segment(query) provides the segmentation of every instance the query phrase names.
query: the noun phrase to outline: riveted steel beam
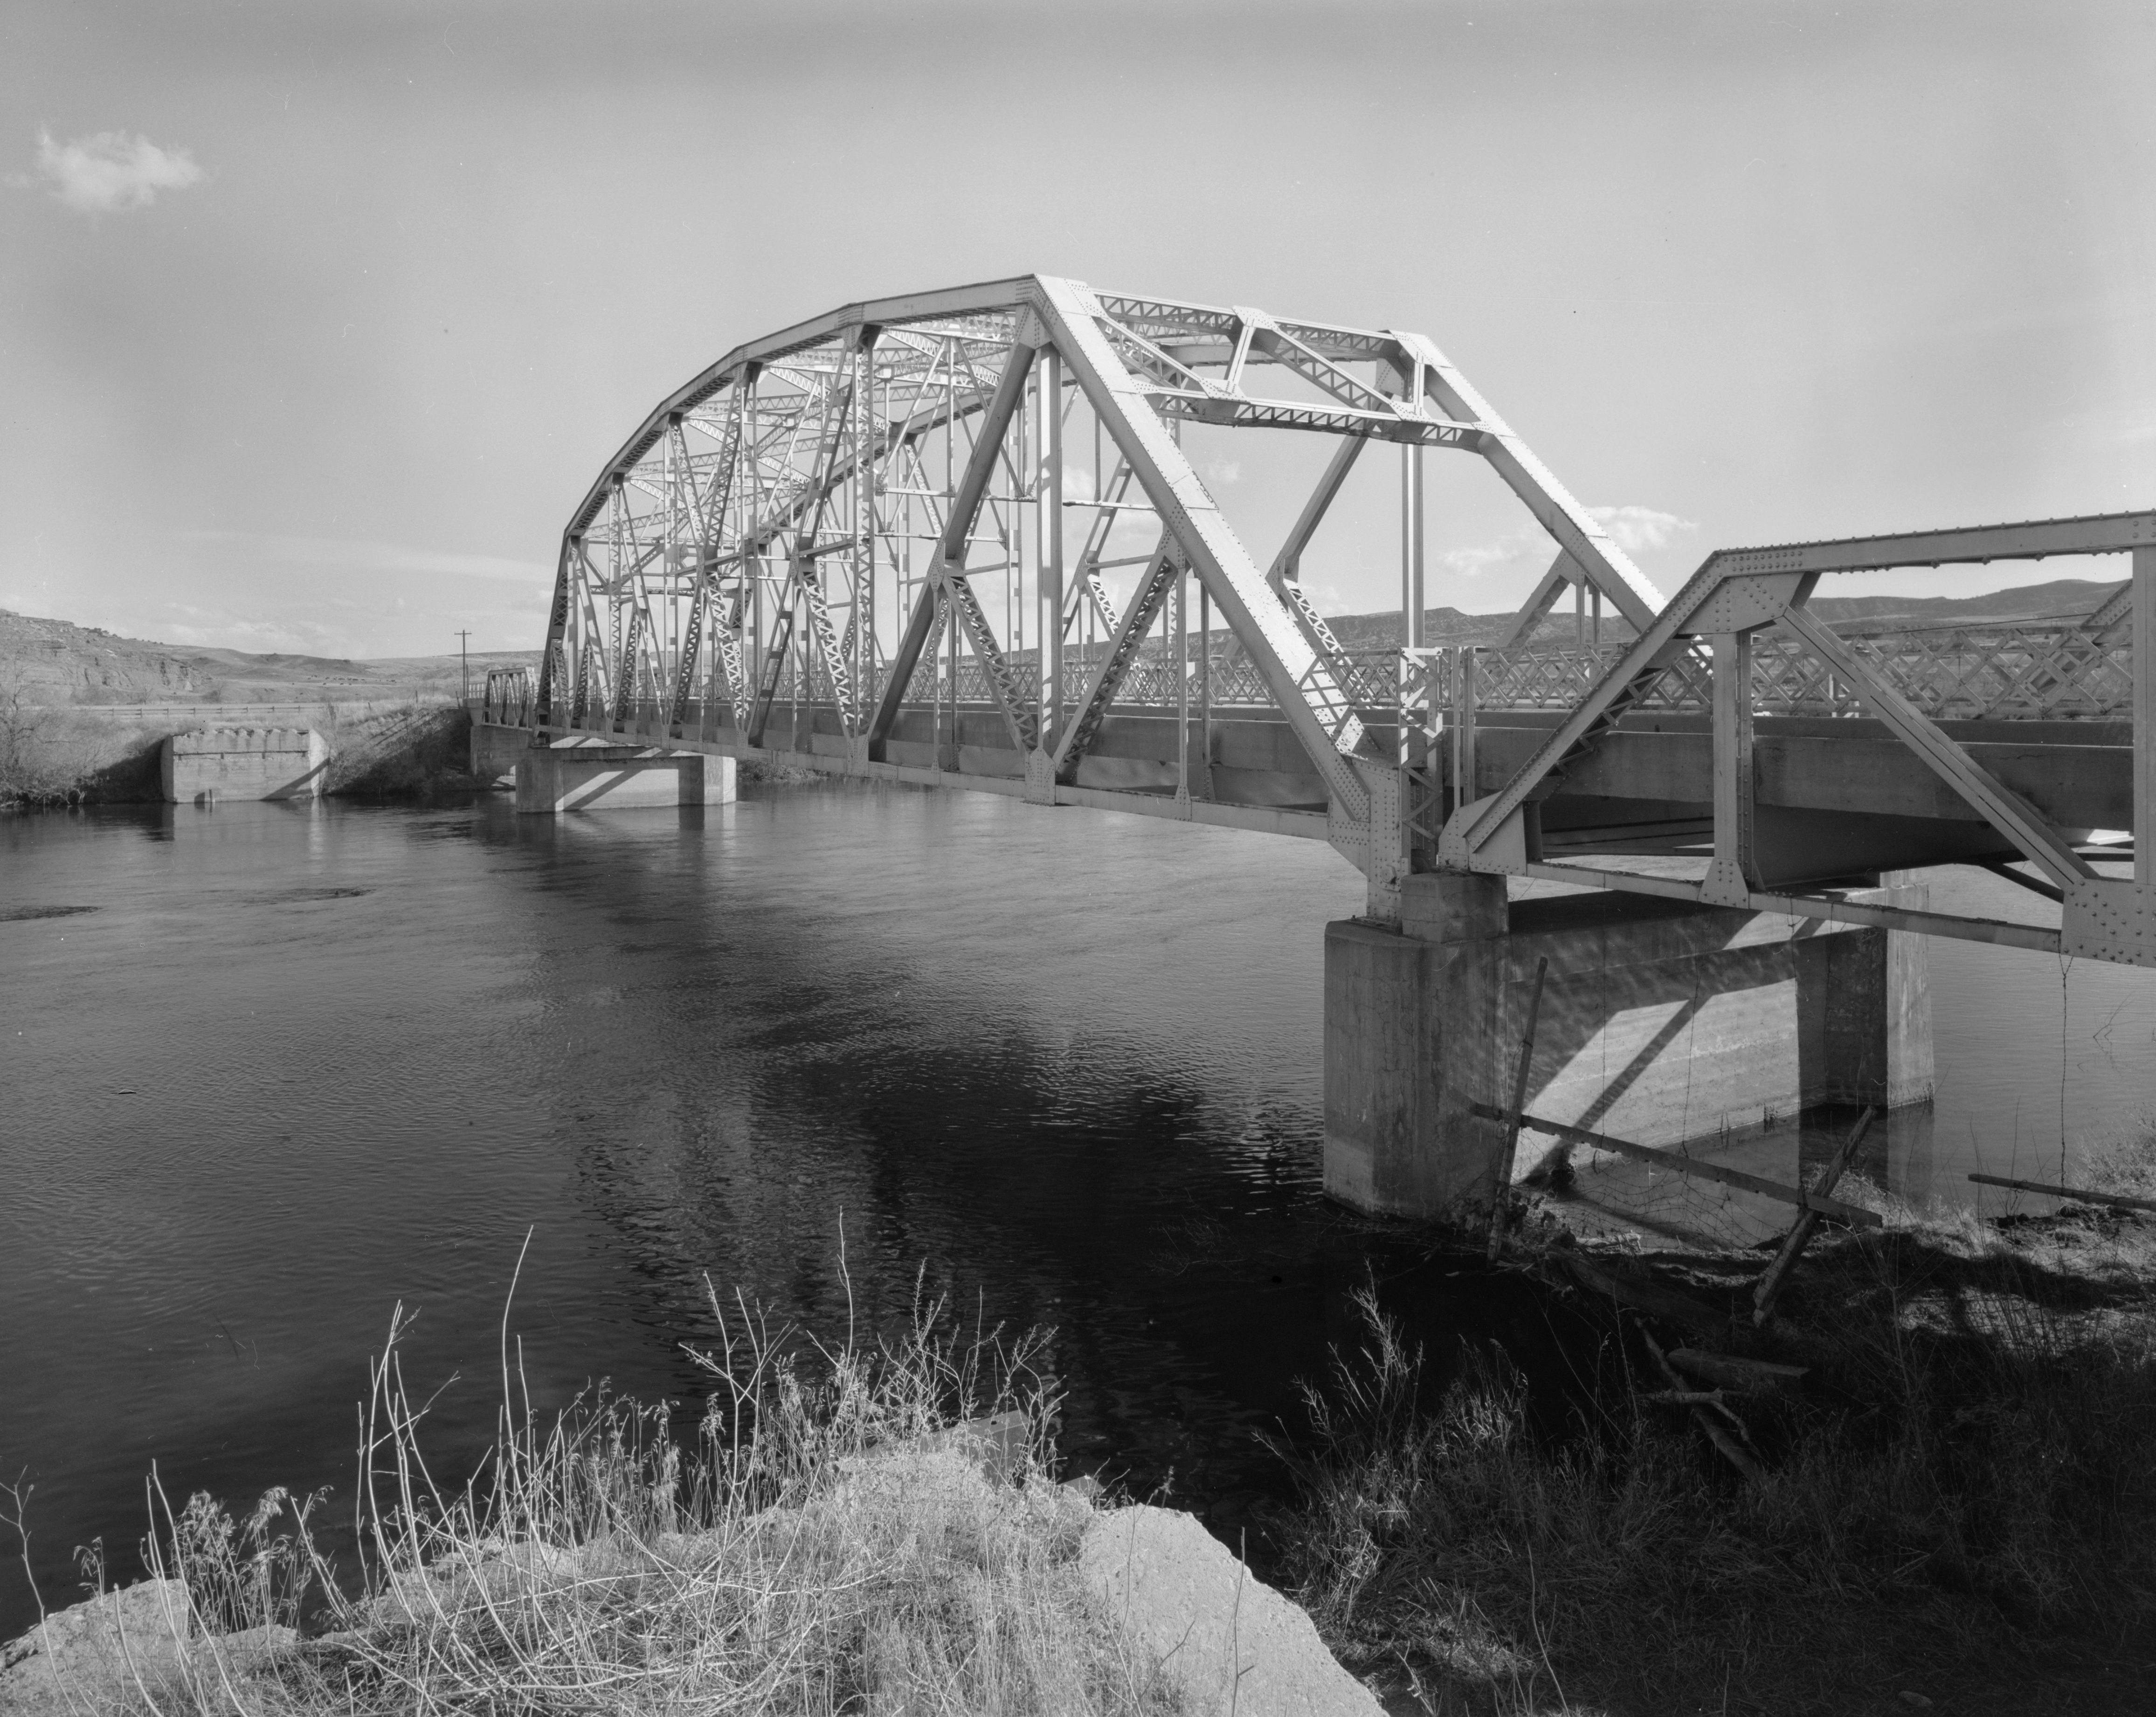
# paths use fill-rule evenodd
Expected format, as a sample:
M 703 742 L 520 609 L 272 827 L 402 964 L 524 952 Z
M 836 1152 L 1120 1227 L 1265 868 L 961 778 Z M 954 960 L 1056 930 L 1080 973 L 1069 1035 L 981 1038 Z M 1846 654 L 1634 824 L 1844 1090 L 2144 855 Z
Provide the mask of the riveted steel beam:
M 1038 279 L 1038 305 L 1050 337 L 1185 555 L 1265 679 L 1330 792 L 1358 821 L 1368 815 L 1369 794 L 1348 759 L 1361 745 L 1362 726 L 1342 688 L 1220 516 L 1214 503 L 1101 325 L 1105 314 L 1088 290 L 1075 283 L 1044 277 Z

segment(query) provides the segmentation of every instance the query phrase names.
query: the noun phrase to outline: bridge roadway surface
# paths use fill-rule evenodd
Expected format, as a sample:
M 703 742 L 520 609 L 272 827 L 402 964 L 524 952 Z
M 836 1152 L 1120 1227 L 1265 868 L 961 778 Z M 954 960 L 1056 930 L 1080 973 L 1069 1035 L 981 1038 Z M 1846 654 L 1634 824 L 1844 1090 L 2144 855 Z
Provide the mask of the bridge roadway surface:
M 2132 672 L 2156 647 L 2156 511 L 1717 551 L 1666 598 L 1430 339 L 1026 277 L 849 306 L 735 349 L 659 404 L 598 476 L 564 528 L 545 650 L 535 681 L 490 674 L 485 719 L 629 767 L 701 753 L 1327 839 L 1366 874 L 1368 920 L 1395 924 L 1411 877 L 1533 875 L 1697 904 L 2017 944 L 2095 958 L 2156 965 L 2156 678 Z M 1445 454 L 1483 459 L 1548 534 L 1556 557 L 1501 648 L 1449 651 L 1425 644 L 1424 464 Z M 2095 612 L 2027 624 L 1839 633 L 1809 609 L 1821 579 L 1843 571 L 2119 555 L 2131 576 Z M 1345 649 L 1301 588 L 1301 561 L 1367 448 L 1398 445 L 1403 644 L 1375 653 Z M 1330 460 L 1269 565 L 1253 560 L 1183 443 L 1260 429 L 1328 438 Z M 1887 873 L 1943 863 L 1983 864 L 2060 904 L 2057 930 L 1958 918 L 1852 894 Z M 1551 648 L 1544 617 L 1570 591 L 1580 617 L 1573 648 Z M 1625 641 L 1594 647 L 1605 603 Z

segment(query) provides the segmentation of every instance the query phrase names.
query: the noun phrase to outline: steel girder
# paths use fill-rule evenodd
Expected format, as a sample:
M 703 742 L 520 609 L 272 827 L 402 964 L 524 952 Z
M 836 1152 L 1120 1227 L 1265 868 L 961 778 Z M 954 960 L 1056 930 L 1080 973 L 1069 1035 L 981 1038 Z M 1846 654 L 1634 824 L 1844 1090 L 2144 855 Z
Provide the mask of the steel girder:
M 2130 623 L 2137 666 L 2156 649 L 2156 510 L 1716 552 L 1622 653 L 1498 792 L 1460 805 L 1445 823 L 1437 847 L 1440 868 L 1590 883 L 1621 890 L 2025 946 L 2123 963 L 2156 964 L 2156 674 L 2135 673 L 2133 687 L 2133 876 L 2102 877 L 2076 850 L 2077 840 L 2004 785 L 1922 710 L 1878 660 L 1858 651 L 1807 608 L 1820 577 L 1838 572 L 2118 552 L 2131 555 L 2131 582 L 2079 628 L 2090 639 Z M 1847 903 L 1826 895 L 1786 893 L 1762 884 L 1753 766 L 1753 638 L 1769 628 L 1853 691 L 1859 705 L 1946 783 L 2046 880 L 2038 889 L 2062 902 L 2060 930 Z M 1543 861 L 1538 807 L 1673 669 L 1704 644 L 1711 647 L 1713 751 L 1712 858 L 1702 881 Z
M 1287 723 L 1327 798 L 1338 844 L 1371 874 L 1373 910 L 1383 911 L 1401 864 L 1371 823 L 1373 802 L 1394 802 L 1404 741 L 1378 741 L 1365 723 L 1367 685 L 1300 587 L 1298 565 L 1363 441 L 1400 443 L 1419 489 L 1420 448 L 1481 455 L 1521 496 L 1579 577 L 1643 628 L 1661 605 L 1657 593 L 1435 346 L 1422 336 L 1292 320 L 1257 310 L 1104 292 L 1065 279 L 1024 277 L 850 305 L 736 348 L 660 403 L 602 469 L 564 528 L 535 704 L 542 728 L 606 728 L 764 747 L 783 726 L 788 752 L 875 765 L 920 743 L 904 731 L 924 708 L 933 716 L 936 765 L 965 756 L 958 701 L 959 640 L 1039 797 L 1065 797 L 1139 659 L 1188 642 L 1170 586 L 1192 577 Z M 1331 433 L 1342 447 L 1271 566 L 1254 563 L 1179 445 L 1183 423 Z M 1096 469 L 1090 490 L 1066 495 L 1066 443 L 1081 418 L 1092 425 Z M 1116 520 L 1150 516 L 1158 543 L 1143 556 L 1110 556 Z M 1103 569 L 1143 563 L 1129 609 L 1118 614 Z M 1066 579 L 1065 514 L 1091 512 Z M 1187 660 L 1169 677 L 1187 724 L 1194 669 Z M 1199 720 L 1209 720 L 1209 668 L 1198 676 Z M 1071 650 L 1083 684 L 1065 682 Z M 1096 618 L 1108 638 L 1084 644 Z

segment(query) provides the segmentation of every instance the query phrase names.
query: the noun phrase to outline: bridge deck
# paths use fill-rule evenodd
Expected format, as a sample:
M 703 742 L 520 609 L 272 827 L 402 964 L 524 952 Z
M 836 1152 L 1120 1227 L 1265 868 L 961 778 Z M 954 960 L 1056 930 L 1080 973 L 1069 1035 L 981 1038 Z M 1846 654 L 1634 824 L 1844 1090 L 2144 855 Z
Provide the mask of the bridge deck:
M 1770 826 L 1772 851 L 1812 855 L 1804 864 L 1763 879 L 1777 884 L 1927 864 L 2019 857 L 2015 848 L 1876 719 L 1757 716 L 1758 805 Z M 1071 782 L 1057 787 L 1055 801 L 1313 838 L 1327 835 L 1325 787 L 1278 714 L 1251 707 L 1217 710 L 1205 725 L 1168 710 L 1130 705 L 1114 709 Z M 732 725 L 731 709 L 692 710 L 678 729 L 649 710 L 623 720 L 547 729 L 553 738 L 613 737 L 857 776 L 1025 796 L 1027 766 L 993 705 L 904 709 L 881 761 L 870 761 L 829 710 L 775 710 L 761 746 L 749 745 Z M 1673 713 L 1635 717 L 1581 765 L 1542 807 L 1543 843 L 1549 854 L 1686 853 L 1711 850 L 1714 744 L 1708 716 Z M 2132 828 L 2133 750 L 2128 722 L 1997 720 L 1946 721 L 1941 726 L 2000 780 L 2075 836 Z M 1468 801 L 1498 791 L 1548 738 L 1561 716 L 1546 710 L 1491 710 L 1479 713 Z M 1435 778 L 1448 799 L 1460 798 L 1454 747 L 1435 748 Z M 1364 719 L 1378 746 L 1397 745 L 1399 712 L 1367 708 Z M 1190 746 L 1189 802 L 1178 803 L 1179 733 Z

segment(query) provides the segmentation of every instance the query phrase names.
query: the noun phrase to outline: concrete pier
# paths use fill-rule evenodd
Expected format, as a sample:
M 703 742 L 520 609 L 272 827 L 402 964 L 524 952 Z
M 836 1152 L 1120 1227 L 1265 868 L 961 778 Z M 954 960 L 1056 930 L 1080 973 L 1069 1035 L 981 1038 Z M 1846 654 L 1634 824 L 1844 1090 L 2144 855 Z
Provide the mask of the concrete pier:
M 1324 1182 L 1331 1196 L 1370 1212 L 1425 1218 L 1488 1208 L 1503 1129 L 1469 1113 L 1470 1104 L 1507 1105 L 1537 958 L 1550 960 L 1527 1089 L 1531 1113 L 1644 1144 L 1667 1146 L 1782 1119 L 1821 1104 L 1903 1105 L 1929 1100 L 1933 1074 L 1927 966 L 1920 936 L 1605 892 L 1507 902 L 1502 877 L 1423 874 L 1405 879 L 1399 930 L 1351 919 L 1327 927 Z M 1849 898 L 1922 909 L 1928 890 L 1888 879 L 1889 886 L 1847 891 Z M 1516 1176 L 1534 1171 L 1550 1140 L 1524 1134 Z
M 516 761 L 515 809 L 518 814 L 554 814 L 581 809 L 729 803 L 736 797 L 737 764 L 732 757 L 600 742 L 572 741 L 525 751 Z
M 163 741 L 160 756 L 161 788 L 167 802 L 208 804 L 221 801 L 259 801 L 318 797 L 328 765 L 328 746 L 321 735 L 309 728 L 230 725 L 206 727 L 172 735 Z

